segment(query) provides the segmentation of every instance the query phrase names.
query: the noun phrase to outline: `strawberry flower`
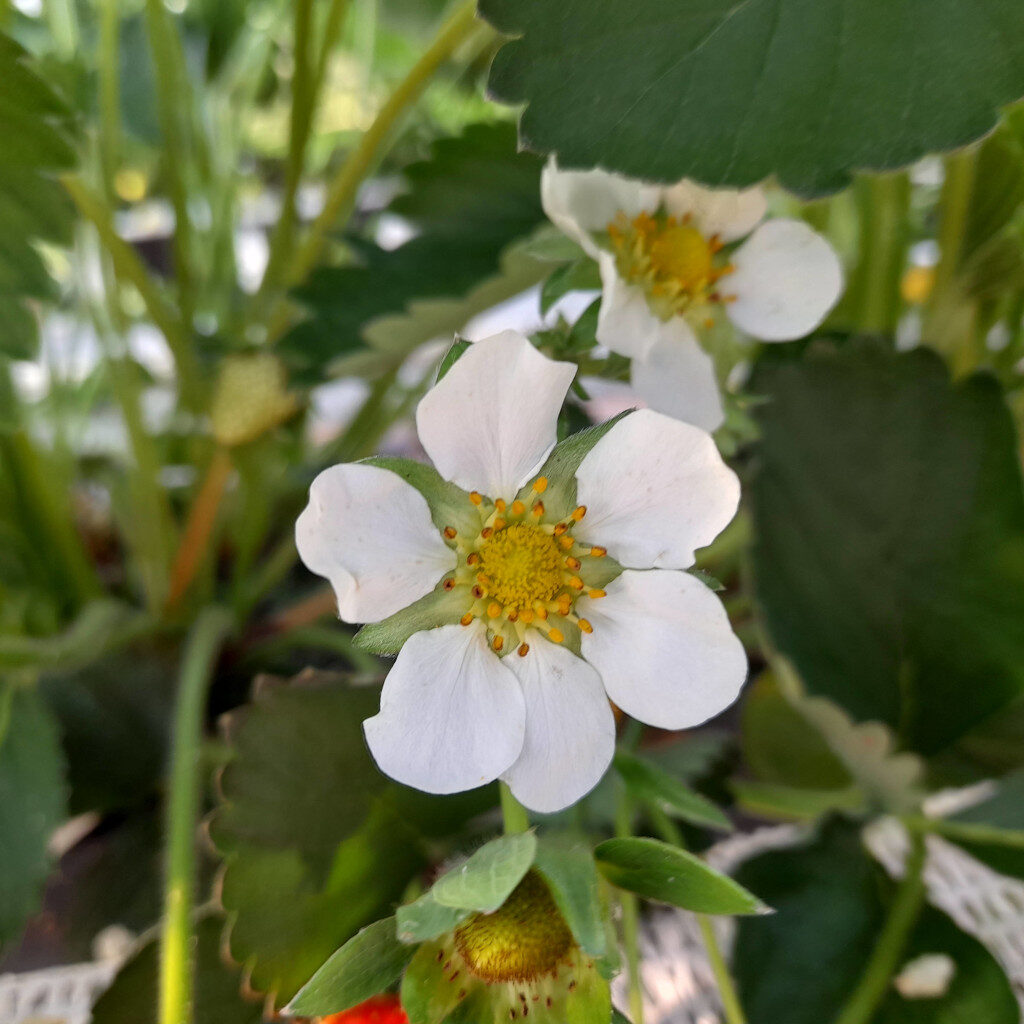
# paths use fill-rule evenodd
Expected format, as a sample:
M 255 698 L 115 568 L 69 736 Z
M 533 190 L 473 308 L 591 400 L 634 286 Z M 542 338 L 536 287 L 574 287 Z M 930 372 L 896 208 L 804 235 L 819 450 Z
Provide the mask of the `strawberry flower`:
M 394 779 L 428 792 L 449 794 L 502 778 L 521 802 L 539 812 L 557 811 L 579 799 L 601 779 L 614 752 L 614 721 L 609 699 L 638 720 L 666 729 L 694 727 L 733 702 L 746 676 L 746 656 L 715 593 L 686 570 L 736 513 L 740 485 L 705 431 L 649 410 L 637 411 L 556 444 L 556 421 L 576 368 L 544 357 L 524 336 L 510 331 L 473 344 L 418 405 L 418 436 L 437 470 L 408 460 L 380 459 L 331 467 L 317 476 L 296 530 L 299 553 L 309 569 L 331 580 L 343 621 L 367 624 L 357 638 L 368 650 L 398 655 L 382 690 L 380 713 L 365 723 L 366 740 L 380 768 Z
M 604 288 L 596 339 L 611 350 L 632 358 L 632 385 L 651 407 L 712 431 L 723 423 L 724 413 L 713 362 L 699 343 L 695 328 L 711 325 L 719 311 L 744 333 L 763 341 L 785 341 L 805 336 L 822 322 L 843 291 L 841 263 L 827 241 L 800 220 L 778 218 L 765 221 L 766 200 L 760 187 L 740 191 L 707 189 L 687 180 L 671 186 L 653 185 L 600 170 L 562 171 L 551 159 L 542 175 L 542 202 L 550 220 L 598 262 Z

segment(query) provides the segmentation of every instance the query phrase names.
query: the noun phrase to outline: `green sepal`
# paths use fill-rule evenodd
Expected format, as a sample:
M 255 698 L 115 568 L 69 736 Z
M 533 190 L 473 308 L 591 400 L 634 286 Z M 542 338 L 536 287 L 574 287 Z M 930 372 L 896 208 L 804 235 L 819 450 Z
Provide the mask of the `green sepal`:
M 669 814 L 695 825 L 726 831 L 732 831 L 732 824 L 722 811 L 713 803 L 681 782 L 663 769 L 647 760 L 621 750 L 615 757 L 614 766 L 629 791 L 641 800 L 653 804 Z
M 536 869 L 543 877 L 574 938 L 584 952 L 595 957 L 604 957 L 607 945 L 598 884 L 599 879 L 592 851 L 581 838 L 545 835 L 539 838 L 535 862 Z
M 445 906 L 492 914 L 500 907 L 522 880 L 534 861 L 537 849 L 536 835 L 531 831 L 517 834 L 501 836 L 485 844 L 463 863 L 440 878 L 431 891 L 434 899 Z
M 468 494 L 456 485 L 444 480 L 433 466 L 410 459 L 393 456 L 373 456 L 361 462 L 392 471 L 419 491 L 428 504 L 434 524 L 441 531 L 451 525 L 459 534 L 475 537 L 481 528 L 480 516 L 470 501 Z
M 360 648 L 373 654 L 385 656 L 396 655 L 411 636 L 418 632 L 457 622 L 467 609 L 465 592 L 446 591 L 439 585 L 435 590 L 380 622 L 366 624 L 355 634 L 354 641 Z
M 599 868 L 612 884 L 647 898 L 667 903 L 699 913 L 729 915 L 763 914 L 769 909 L 755 896 L 732 879 L 715 870 L 691 853 L 650 838 L 618 838 L 604 841 L 595 851 Z
M 540 299 L 541 312 L 546 315 L 553 305 L 565 295 L 574 290 L 599 290 L 602 286 L 597 263 L 591 257 L 584 255 L 578 259 L 557 268 L 542 285 Z
M 343 1011 L 383 991 L 396 982 L 413 956 L 414 950 L 398 940 L 395 917 L 388 917 L 364 928 L 332 955 L 297 994 L 284 1012 L 289 1015 L 318 1016 Z
M 400 941 L 409 944 L 416 944 L 431 940 L 451 931 L 474 912 L 465 908 L 447 906 L 437 902 L 430 891 L 412 903 L 399 907 L 396 912 L 397 934 Z
M 447 944 L 440 942 L 428 942 L 421 945 L 412 958 L 402 980 L 400 995 L 402 1004 L 411 1024 L 441 1024 L 460 1002 L 459 995 L 476 987 L 479 983 L 471 978 L 464 979 L 461 985 L 454 982 L 444 972 L 444 966 L 453 952 L 450 939 Z
M 457 337 L 442 359 L 437 370 L 436 382 L 440 382 L 454 365 L 470 347 L 471 342 Z
M 551 454 L 536 475 L 548 478 L 548 487 L 543 496 L 543 502 L 549 514 L 559 518 L 567 517 L 576 507 L 577 487 L 575 475 L 584 458 L 612 427 L 633 410 L 628 410 L 603 423 L 578 432 L 556 445 Z M 531 483 L 524 486 L 516 497 L 528 504 L 532 501 Z

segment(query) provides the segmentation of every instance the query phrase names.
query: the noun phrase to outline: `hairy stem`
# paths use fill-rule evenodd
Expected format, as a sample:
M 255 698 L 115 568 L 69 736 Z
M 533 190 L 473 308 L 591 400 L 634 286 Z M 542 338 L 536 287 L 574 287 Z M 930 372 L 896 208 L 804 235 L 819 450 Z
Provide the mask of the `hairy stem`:
M 207 691 L 221 644 L 231 625 L 230 614 L 219 607 L 208 607 L 199 614 L 186 644 L 180 673 L 175 713 L 166 830 L 166 870 L 164 894 L 164 915 L 161 930 L 159 995 L 159 1024 L 189 1024 L 192 1019 L 193 981 L 191 958 L 192 934 L 192 913 L 196 880 L 195 835 L 201 803 L 201 746 Z
M 527 811 L 514 796 L 505 782 L 501 781 L 499 785 L 505 835 L 524 832 L 529 829 L 529 821 Z

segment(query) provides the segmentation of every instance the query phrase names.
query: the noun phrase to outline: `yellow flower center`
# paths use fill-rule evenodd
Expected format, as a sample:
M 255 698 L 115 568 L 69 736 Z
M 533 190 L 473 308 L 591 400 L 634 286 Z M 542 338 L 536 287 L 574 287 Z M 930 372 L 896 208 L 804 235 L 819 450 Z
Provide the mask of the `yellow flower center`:
M 475 915 L 455 931 L 455 945 L 471 973 L 489 983 L 510 982 L 529 982 L 554 973 L 573 946 L 572 936 L 545 883 L 536 872 L 529 871 L 502 907 L 494 913 Z
M 520 613 L 534 607 L 535 603 L 546 603 L 554 598 L 563 585 L 564 557 L 552 534 L 531 523 L 514 523 L 495 533 L 479 547 L 480 570 L 489 580 L 488 593 L 508 611 Z
M 466 611 L 460 620 L 466 627 L 478 619 L 486 623 L 492 648 L 501 655 L 515 649 L 521 657 L 529 653 L 532 630 L 558 644 L 593 630 L 590 622 L 574 613 L 575 602 L 582 593 L 597 599 L 606 594 L 601 587 L 615 575 L 615 567 L 603 547 L 581 544 L 571 532 L 585 516 L 586 508 L 580 505 L 567 516 L 557 518 L 549 515 L 541 498 L 547 487 L 547 479 L 538 477 L 524 499 L 490 501 L 475 491 L 468 497 L 480 514 L 480 531 L 474 536 L 460 535 L 451 525 L 442 532 L 446 540 L 458 553 L 458 568 L 443 581 L 445 591 L 465 590 L 467 600 Z
M 643 289 L 653 312 L 663 320 L 688 312 L 698 306 L 731 301 L 731 297 L 717 292 L 717 281 L 733 272 L 732 264 L 715 261 L 723 246 L 716 236 L 706 237 L 685 218 L 641 213 L 630 221 L 621 211 L 607 228 L 619 273 L 624 280 Z

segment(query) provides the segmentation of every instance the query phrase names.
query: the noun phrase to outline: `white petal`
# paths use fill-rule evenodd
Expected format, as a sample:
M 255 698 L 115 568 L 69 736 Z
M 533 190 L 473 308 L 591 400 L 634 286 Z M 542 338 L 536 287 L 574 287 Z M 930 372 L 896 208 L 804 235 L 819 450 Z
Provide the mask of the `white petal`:
M 551 643 L 535 632 L 527 656 L 511 655 L 504 660 L 520 680 L 526 707 L 526 728 L 523 749 L 518 759 L 502 776 L 518 800 L 534 811 L 548 813 L 560 810 L 579 800 L 599 782 L 611 761 L 615 746 L 615 726 L 614 717 L 600 677 L 591 666 L 562 646 Z
M 613 255 L 601 252 L 598 259 L 603 288 L 603 292 L 596 331 L 596 338 L 598 342 L 615 352 L 633 358 L 642 358 L 657 341 L 663 323 L 650 311 L 644 291 L 626 282 L 619 276 Z
M 684 572 L 657 570 L 641 572 L 627 570 L 607 586 L 607 596 L 599 599 L 582 598 L 578 603 L 580 613 L 592 623 L 593 632 L 582 636 L 582 655 L 598 669 L 610 698 L 630 716 L 657 727 L 671 730 L 693 727 L 720 713 L 735 700 L 747 676 L 747 659 L 742 645 L 733 632 L 725 611 L 718 597 L 698 579 Z
M 753 337 L 767 341 L 783 341 L 803 337 L 820 324 L 837 301 L 843 289 L 843 273 L 839 258 L 826 240 L 801 221 L 780 219 L 766 222 L 737 250 L 732 259 L 736 271 L 722 279 L 720 289 L 726 294 L 737 297 L 724 308 L 733 323 Z
M 693 564 L 695 551 L 709 544 L 732 519 L 738 506 L 740 491 L 738 478 L 722 459 L 709 433 L 651 410 L 638 410 L 617 423 L 588 453 L 577 470 L 578 501 L 588 509 L 575 534 L 587 543 L 606 547 L 613 558 L 632 568 L 684 568 Z
M 337 597 L 339 616 L 347 622 L 374 622 L 389 616 L 432 591 L 444 574 L 456 567 L 456 554 L 444 543 L 421 493 L 397 475 L 380 467 L 361 464 L 340 464 L 322 471 L 312 483 L 309 503 L 296 523 L 296 541 L 300 557 L 310 570 L 329 579 Z
M 685 180 L 665 190 L 664 199 L 668 212 L 678 217 L 691 215 L 695 225 L 708 237 L 718 235 L 725 243 L 749 234 L 763 218 L 767 209 L 767 202 L 763 191 L 759 186 L 744 190 L 720 189 L 708 189 L 689 180 Z
M 540 354 L 527 338 L 513 330 L 473 343 L 439 383 L 419 402 L 416 417 L 420 441 L 442 476 L 467 490 L 477 490 L 493 498 L 509 498 L 540 468 L 556 442 L 557 418 L 576 369 L 571 363 L 553 361 Z
M 597 169 L 581 171 L 560 170 L 552 156 L 543 170 L 541 181 L 541 200 L 546 214 L 564 233 L 578 242 L 593 257 L 600 252 L 591 235 L 596 232 L 604 232 L 620 211 L 632 218 L 644 211 L 655 212 L 660 202 L 661 188 L 653 185 Z
M 662 336 L 643 359 L 634 359 L 631 369 L 631 384 L 650 408 L 710 432 L 715 430 L 724 422 L 724 409 L 713 360 L 702 348 L 684 318 L 675 317 L 662 326 Z
M 395 780 L 426 792 L 442 794 L 468 790 L 494 780 L 515 761 L 523 747 L 525 711 L 520 683 L 487 644 L 485 627 L 478 621 L 471 626 L 451 625 L 414 634 L 405 644 L 383 686 L 380 713 L 364 722 L 364 731 L 371 752 L 381 770 Z

